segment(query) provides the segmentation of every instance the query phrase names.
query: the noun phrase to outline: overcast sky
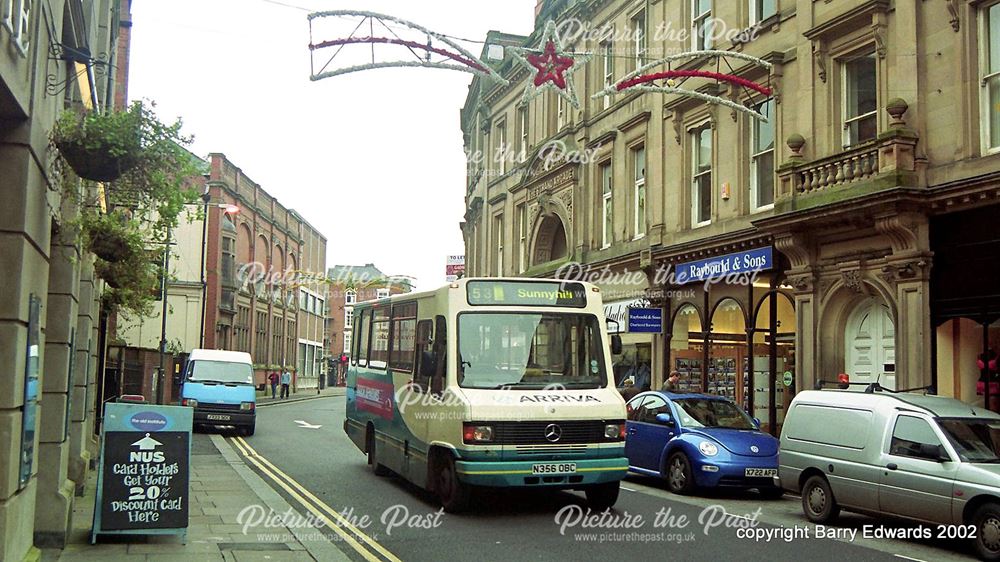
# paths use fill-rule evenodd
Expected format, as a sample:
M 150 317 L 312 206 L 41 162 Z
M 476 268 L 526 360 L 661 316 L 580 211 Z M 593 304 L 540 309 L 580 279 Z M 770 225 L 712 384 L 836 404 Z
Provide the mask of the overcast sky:
M 330 1 L 306 0 L 134 0 L 129 97 L 155 100 L 161 120 L 184 119 L 184 131 L 195 136 L 193 151 L 202 156 L 219 151 L 285 206 L 296 210 L 328 239 L 327 265 L 373 263 L 389 275 L 415 275 L 418 288 L 427 289 L 443 285 L 446 255 L 465 253 L 459 226 L 464 213 L 465 160 L 458 116 L 473 75 L 456 71 L 420 68 L 375 69 L 310 82 L 309 11 L 355 9 L 391 14 L 437 32 L 482 41 L 489 29 L 528 35 L 532 29 L 535 0 L 505 0 L 501 2 L 446 0 L 405 1 L 399 0 Z M 337 38 L 327 30 L 312 39 L 317 42 Z M 463 47 L 479 56 L 481 45 L 464 43 Z

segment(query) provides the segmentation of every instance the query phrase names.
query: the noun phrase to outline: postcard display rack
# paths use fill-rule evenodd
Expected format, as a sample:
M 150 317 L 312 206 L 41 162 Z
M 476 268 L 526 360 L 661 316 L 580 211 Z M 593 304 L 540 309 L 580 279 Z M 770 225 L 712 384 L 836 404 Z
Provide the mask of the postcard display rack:
M 762 428 L 767 429 L 767 424 L 769 408 L 769 386 L 770 372 L 768 355 L 753 357 L 753 374 L 754 406 L 753 417 L 761 420 Z M 783 423 L 784 415 L 785 389 L 781 381 L 785 366 L 785 360 L 782 356 L 775 359 L 777 364 L 776 399 L 776 422 L 779 427 Z M 744 403 L 744 408 L 749 404 Z
M 734 348 L 717 349 L 714 357 L 709 358 L 708 367 L 708 387 L 702 390 L 702 372 L 703 358 L 700 350 L 692 349 L 675 353 L 674 367 L 680 374 L 678 385 L 678 392 L 705 392 L 727 397 L 738 404 L 742 403 L 746 394 L 745 389 L 741 389 L 743 369 L 745 362 L 744 354 L 741 350 Z

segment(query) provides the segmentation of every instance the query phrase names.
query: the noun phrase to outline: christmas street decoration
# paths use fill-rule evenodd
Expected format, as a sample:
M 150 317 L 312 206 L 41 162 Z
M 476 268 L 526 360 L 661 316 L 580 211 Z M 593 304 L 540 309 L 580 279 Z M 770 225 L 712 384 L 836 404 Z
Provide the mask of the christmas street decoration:
M 605 96 L 636 91 L 666 93 L 696 98 L 708 103 L 721 105 L 748 114 L 757 119 L 768 121 L 767 117 L 748 106 L 726 98 L 679 87 L 679 81 L 688 78 L 709 78 L 747 91 L 748 102 L 750 98 L 749 89 L 766 97 L 772 95 L 772 89 L 742 77 L 717 71 L 697 70 L 671 70 L 669 66 L 675 61 L 700 58 L 716 58 L 717 67 L 724 60 L 728 63 L 727 57 L 741 60 L 769 71 L 772 65 L 764 60 L 742 53 L 714 50 L 703 50 L 682 53 L 659 59 L 643 65 L 617 82 L 594 94 L 593 99 Z M 649 72 L 665 63 L 669 67 L 666 71 Z
M 310 13 L 308 17 L 310 28 L 311 80 L 315 81 L 330 77 L 376 68 L 411 67 L 435 68 L 469 72 L 504 85 L 508 82 L 485 63 L 446 35 L 431 31 L 415 23 L 388 15 L 365 11 L 349 10 L 335 10 Z M 361 18 L 349 36 L 317 42 L 313 41 L 314 31 L 314 22 L 333 21 L 352 23 Z M 353 45 L 370 46 L 370 60 L 339 68 L 329 67 L 345 48 Z M 376 45 L 396 45 L 413 56 L 402 60 L 376 60 Z M 326 59 L 317 70 L 317 58 L 320 54 Z M 441 58 L 432 60 L 434 54 Z M 325 56 L 332 50 L 332 54 Z
M 534 49 L 524 48 L 509 48 L 517 61 L 534 73 L 534 78 L 528 81 L 522 99 L 526 102 L 546 91 L 553 91 L 565 99 L 575 108 L 579 109 L 580 105 L 573 83 L 573 73 L 593 57 L 589 54 L 576 54 L 569 52 L 559 36 L 555 22 L 550 20 L 546 24 L 539 42 L 539 47 Z

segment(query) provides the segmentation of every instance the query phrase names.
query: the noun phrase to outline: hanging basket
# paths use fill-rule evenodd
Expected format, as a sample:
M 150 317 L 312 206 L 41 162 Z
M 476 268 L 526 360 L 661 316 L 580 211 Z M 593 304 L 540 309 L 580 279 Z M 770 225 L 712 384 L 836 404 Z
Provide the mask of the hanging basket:
M 121 175 L 134 167 L 138 162 L 138 157 L 130 155 L 120 156 L 112 156 L 107 147 L 95 148 L 88 147 L 72 142 L 55 142 L 63 157 L 76 174 L 82 178 L 93 181 L 110 182 L 118 179 Z
M 125 237 L 120 233 L 109 230 L 96 229 L 88 233 L 89 240 L 88 249 L 99 258 L 108 262 L 119 262 L 124 261 L 130 257 L 132 252 Z
M 126 281 L 124 273 L 118 264 L 106 262 L 102 260 L 98 260 L 95 264 L 95 273 L 107 283 L 111 288 L 120 289 Z

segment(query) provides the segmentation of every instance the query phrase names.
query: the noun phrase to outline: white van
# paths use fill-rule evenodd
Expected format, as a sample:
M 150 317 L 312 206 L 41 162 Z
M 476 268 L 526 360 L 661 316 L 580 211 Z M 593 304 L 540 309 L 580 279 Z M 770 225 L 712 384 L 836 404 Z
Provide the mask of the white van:
M 885 515 L 933 524 L 929 531 L 934 538 L 972 538 L 981 559 L 1000 560 L 1000 415 L 950 398 L 906 393 L 833 391 L 801 391 L 790 404 L 781 433 L 779 455 L 779 477 L 782 488 L 801 495 L 803 511 L 809 520 L 821 524 L 834 519 L 842 509 L 878 516 Z

